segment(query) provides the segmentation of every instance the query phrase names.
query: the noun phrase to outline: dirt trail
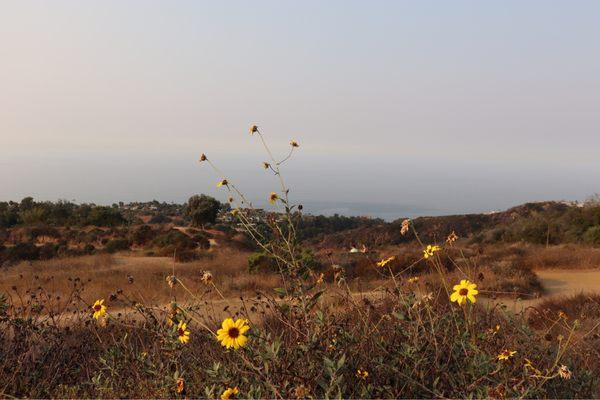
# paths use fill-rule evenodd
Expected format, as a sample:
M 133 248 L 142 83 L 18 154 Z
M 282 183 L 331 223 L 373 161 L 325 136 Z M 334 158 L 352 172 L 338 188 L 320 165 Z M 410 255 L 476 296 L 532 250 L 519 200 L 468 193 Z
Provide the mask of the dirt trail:
M 503 299 L 500 302 L 513 307 L 517 312 L 527 307 L 534 306 L 550 298 L 575 295 L 581 293 L 600 293 L 600 269 L 587 269 L 585 270 L 539 270 L 535 271 L 538 276 L 540 281 L 546 292 L 541 298 L 522 300 L 511 300 Z

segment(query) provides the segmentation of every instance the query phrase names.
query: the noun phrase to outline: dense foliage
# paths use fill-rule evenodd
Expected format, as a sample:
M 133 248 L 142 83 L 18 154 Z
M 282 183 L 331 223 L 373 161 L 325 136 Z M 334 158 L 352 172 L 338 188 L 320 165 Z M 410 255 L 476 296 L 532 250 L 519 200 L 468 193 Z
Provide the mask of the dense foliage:
M 220 202 L 213 197 L 202 194 L 203 195 L 195 195 L 190 198 L 185 208 L 185 214 L 191 221 L 192 226 L 200 227 L 210 223 L 214 223 L 222 206 Z
M 0 202 L 0 227 L 6 228 L 18 225 L 32 225 L 41 224 L 53 226 L 80 226 L 91 225 L 109 227 L 123 225 L 126 221 L 118 207 L 114 206 L 102 206 L 91 204 L 76 204 L 68 201 L 48 202 L 50 201 L 38 202 L 34 201 L 30 196 L 23 199 L 20 203 L 14 202 Z

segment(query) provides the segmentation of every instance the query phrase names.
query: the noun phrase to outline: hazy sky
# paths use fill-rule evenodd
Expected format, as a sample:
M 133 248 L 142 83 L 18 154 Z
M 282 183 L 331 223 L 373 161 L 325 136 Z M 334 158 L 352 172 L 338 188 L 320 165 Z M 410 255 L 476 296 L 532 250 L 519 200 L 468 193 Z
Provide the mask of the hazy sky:
M 64 199 L 102 203 L 137 200 L 182 201 L 192 194 L 202 192 L 227 198 L 213 186 L 219 178 L 196 162 L 203 151 L 254 199 L 261 199 L 278 186 L 259 166 L 265 157 L 256 138 L 248 135 L 249 124 L 257 123 L 278 153 L 284 154 L 292 137 L 302 146 L 285 171 L 294 198 L 313 205 L 315 210 L 375 213 L 366 203 L 378 204 L 383 212 L 399 215 L 493 210 L 532 200 L 582 199 L 600 189 L 600 1 L 241 1 L 0 1 L 0 200 L 19 199 L 27 195 L 49 200 Z

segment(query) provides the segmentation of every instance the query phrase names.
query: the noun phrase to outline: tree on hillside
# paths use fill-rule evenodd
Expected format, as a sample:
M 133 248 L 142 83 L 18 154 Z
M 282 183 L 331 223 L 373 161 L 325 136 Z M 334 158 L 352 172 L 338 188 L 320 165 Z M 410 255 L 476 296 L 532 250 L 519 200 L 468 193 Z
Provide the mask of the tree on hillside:
M 214 223 L 221 207 L 221 203 L 213 197 L 202 194 L 203 195 L 193 195 L 188 201 L 185 211 L 186 216 L 191 219 L 192 226 L 202 226 L 207 223 Z
M 22 199 L 19 206 L 20 211 L 27 211 L 31 209 L 35 206 L 35 202 L 33 198 L 29 196 Z

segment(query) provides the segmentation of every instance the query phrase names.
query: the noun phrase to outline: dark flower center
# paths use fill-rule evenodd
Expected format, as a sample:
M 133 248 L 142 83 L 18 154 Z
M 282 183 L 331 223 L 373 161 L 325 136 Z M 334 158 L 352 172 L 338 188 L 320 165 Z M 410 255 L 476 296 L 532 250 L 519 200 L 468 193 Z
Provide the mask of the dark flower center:
M 228 334 L 230 337 L 235 339 L 236 338 L 239 336 L 239 332 L 238 328 L 234 327 L 229 329 Z
M 461 290 L 460 288 L 459 294 L 462 296 L 466 296 L 468 293 L 468 289 L 464 288 L 462 288 Z
M 95 311 L 100 311 L 101 309 L 101 305 L 95 305 L 94 308 Z
M 179 336 L 183 336 L 185 335 L 185 331 L 181 328 L 178 328 L 178 334 Z

